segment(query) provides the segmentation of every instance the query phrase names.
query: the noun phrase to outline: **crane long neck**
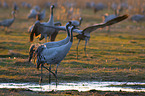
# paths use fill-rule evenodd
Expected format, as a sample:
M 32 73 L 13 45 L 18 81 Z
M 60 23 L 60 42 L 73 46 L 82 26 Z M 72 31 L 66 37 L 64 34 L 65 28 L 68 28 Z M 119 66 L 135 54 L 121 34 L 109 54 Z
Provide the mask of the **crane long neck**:
M 70 37 L 69 27 L 68 25 L 66 29 L 67 31 L 67 36 Z
M 16 13 L 12 14 L 13 19 L 15 19 L 15 14 Z
M 119 14 L 119 10 L 117 8 L 115 11 L 115 15 L 118 16 Z
M 71 37 L 70 42 L 73 42 L 73 27 L 71 30 Z
M 14 20 L 15 19 L 15 15 L 13 15 Z
M 67 36 L 70 37 L 69 26 L 69 25 L 66 26 Z
M 51 8 L 50 10 L 51 14 L 50 12 L 50 18 L 48 22 L 53 22 L 54 21 L 53 16 L 53 8 Z
M 82 20 L 80 18 L 79 25 L 80 27 Z

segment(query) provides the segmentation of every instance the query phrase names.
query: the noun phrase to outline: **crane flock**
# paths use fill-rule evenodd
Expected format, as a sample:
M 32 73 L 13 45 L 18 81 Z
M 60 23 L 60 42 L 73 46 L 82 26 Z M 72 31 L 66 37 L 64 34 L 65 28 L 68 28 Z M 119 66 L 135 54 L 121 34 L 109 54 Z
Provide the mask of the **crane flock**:
M 40 33 L 41 35 L 40 41 L 41 40 L 43 39 L 42 36 L 49 36 L 46 34 L 43 35 L 43 30 L 47 30 L 46 32 L 50 33 L 52 32 L 53 34 L 53 30 L 57 30 L 57 31 L 62 30 L 67 32 L 67 37 L 64 39 L 60 41 L 52 42 L 47 42 L 43 44 L 33 44 L 30 46 L 29 53 L 29 63 L 33 57 L 35 62 L 36 60 L 36 65 L 38 70 L 41 65 L 41 71 L 40 84 L 42 81 L 43 76 L 42 69 L 43 68 L 44 68 L 49 71 L 49 83 L 51 83 L 51 73 L 53 74 L 56 79 L 56 86 L 57 84 L 57 70 L 60 63 L 65 57 L 69 51 L 72 45 L 73 39 L 73 37 L 76 37 L 78 40 L 77 49 L 76 47 L 77 53 L 77 60 L 78 58 L 78 46 L 81 40 L 85 40 L 85 48 L 84 46 L 85 56 L 86 54 L 86 46 L 90 38 L 90 33 L 94 31 L 99 28 L 104 28 L 104 27 L 112 25 L 117 23 L 128 18 L 128 15 L 126 14 L 121 16 L 117 16 L 108 20 L 103 23 L 95 24 L 87 27 L 82 30 L 78 30 L 80 29 L 76 28 L 80 26 L 82 22 L 82 18 L 80 18 L 80 21 L 72 20 L 67 23 L 66 22 L 66 26 L 56 26 L 54 25 L 53 12 L 54 5 L 52 5 L 50 9 L 51 15 L 50 13 L 50 18 L 48 22 L 42 22 L 42 23 L 38 20 L 36 21 L 31 30 L 30 35 L 30 41 L 34 41 L 33 40 L 34 33 L 37 37 Z M 56 70 L 55 73 L 51 71 L 51 64 L 57 64 Z M 43 65 L 45 64 L 49 64 L 50 65 L 49 68 L 47 68 Z M 73 32 L 78 33 L 78 35 L 73 36 Z M 50 30 L 51 28 L 52 30 Z M 71 32 L 69 32 L 70 30 Z M 69 34 L 71 33 L 71 35 Z
M 45 42 L 47 43 L 39 44 L 40 43 L 35 44 L 31 44 L 30 48 L 29 49 L 29 62 L 31 62 L 33 58 L 34 59 L 34 63 L 36 63 L 36 67 L 39 71 L 39 68 L 41 68 L 41 74 L 39 83 L 41 84 L 41 83 L 43 79 L 43 68 L 44 68 L 49 71 L 49 83 L 51 83 L 51 73 L 56 79 L 56 85 L 58 84 L 58 80 L 57 71 L 59 65 L 64 58 L 65 58 L 71 47 L 73 42 L 73 37 L 75 37 L 79 40 L 78 41 L 76 49 L 77 58 L 78 60 L 78 47 L 80 43 L 80 41 L 84 40 L 85 42 L 85 48 L 84 46 L 85 56 L 86 54 L 86 47 L 88 42 L 90 38 L 90 34 L 96 30 L 100 28 L 104 28 L 105 27 L 110 26 L 124 20 L 128 18 L 128 16 L 127 14 L 119 16 L 117 15 L 112 15 L 115 17 L 107 16 L 104 22 L 85 27 L 83 30 L 79 30 L 78 26 L 79 27 L 80 27 L 82 23 L 82 17 L 80 17 L 79 21 L 75 20 L 69 20 L 69 22 L 67 22 L 65 26 L 61 26 L 61 22 L 57 21 L 58 22 L 54 22 L 54 13 L 53 11 L 55 7 L 56 6 L 52 5 L 50 7 L 50 17 L 48 21 L 46 22 L 41 22 L 41 20 L 44 20 L 45 16 L 45 8 L 43 11 L 39 12 L 37 12 L 36 7 L 32 9 L 31 10 L 28 16 L 28 19 L 33 18 L 37 19 L 36 20 L 34 24 L 30 26 L 28 31 L 30 34 L 30 42 L 32 43 L 34 39 L 34 36 L 37 37 L 39 36 L 39 40 L 43 40 L 45 37 Z M 15 19 L 15 12 L 19 9 L 16 3 L 14 3 L 14 7 L 12 13 L 13 17 L 12 19 L 8 19 L 1 21 L 0 22 L 0 26 L 6 27 L 5 28 L 7 32 L 7 28 L 11 26 Z M 59 41 L 55 41 L 55 39 L 60 30 L 65 31 L 66 31 L 67 35 L 64 39 Z M 51 65 L 55 65 L 53 64 L 57 64 L 55 72 L 52 72 L 51 67 Z M 48 42 L 47 36 L 50 40 L 54 42 Z M 73 36 L 73 32 L 77 33 L 77 35 Z M 48 68 L 44 65 L 49 65 L 49 68 Z M 97 6 L 95 10 L 97 10 L 98 12 Z
M 90 38 L 90 33 L 94 31 L 99 28 L 104 28 L 104 27 L 112 25 L 117 23 L 128 18 L 128 15 L 124 14 L 126 15 L 118 16 L 117 16 L 111 19 L 104 22 L 105 23 L 96 24 L 89 26 L 82 30 L 78 30 L 80 29 L 76 28 L 80 26 L 82 22 L 82 18 L 80 18 L 80 21 L 72 20 L 67 23 L 66 22 L 66 26 L 55 26 L 50 24 L 42 23 L 38 22 L 40 21 L 36 21 L 34 26 L 31 32 L 30 36 L 30 42 L 31 40 L 32 42 L 31 37 L 33 38 L 33 36 L 31 36 L 31 34 L 35 33 L 35 37 L 36 36 L 42 32 L 41 29 L 45 28 L 49 28 L 57 30 L 62 30 L 67 31 L 67 37 L 64 39 L 60 41 L 53 42 L 49 42 L 42 44 L 35 45 L 31 45 L 29 53 L 29 62 L 30 62 L 32 58 L 37 58 L 36 61 L 36 65 L 38 70 L 41 65 L 41 76 L 39 84 L 40 82 L 41 84 L 43 76 L 42 72 L 42 68 L 44 68 L 48 70 L 49 72 L 49 83 L 51 83 L 51 73 L 55 76 L 56 80 L 56 86 L 57 84 L 57 70 L 58 66 L 60 63 L 64 58 L 69 51 L 71 47 L 73 39 L 73 37 L 76 37 L 78 40 L 77 49 L 77 60 L 78 58 L 78 46 L 81 40 L 85 40 L 85 48 L 84 46 L 85 56 L 86 54 L 86 46 Z M 51 64 L 57 64 L 56 70 L 54 74 L 51 70 Z M 45 63 L 50 64 L 49 69 L 44 66 Z M 74 32 L 78 33 L 78 35 L 74 36 L 72 34 Z M 51 12 L 51 16 L 50 17 L 52 21 L 53 12 L 51 11 L 50 11 Z M 71 35 L 70 35 L 69 31 L 71 31 Z M 53 8 L 53 6 L 50 7 Z M 37 28 L 34 27 L 38 26 L 37 27 Z

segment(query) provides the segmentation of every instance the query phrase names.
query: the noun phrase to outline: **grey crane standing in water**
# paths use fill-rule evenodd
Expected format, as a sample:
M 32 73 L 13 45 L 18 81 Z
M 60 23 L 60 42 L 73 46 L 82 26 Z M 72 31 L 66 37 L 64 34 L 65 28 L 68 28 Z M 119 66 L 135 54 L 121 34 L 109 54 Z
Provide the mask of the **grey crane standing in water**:
M 56 86 L 57 84 L 57 69 L 60 63 L 65 57 L 69 51 L 72 45 L 73 39 L 73 34 L 72 30 L 76 27 L 74 26 L 72 27 L 71 28 L 71 36 L 69 41 L 65 44 L 60 46 L 49 48 L 45 47 L 47 46 L 43 44 L 44 45 L 39 46 L 35 52 L 35 57 L 37 57 L 37 62 L 36 60 L 37 68 L 38 70 L 41 65 L 41 71 L 40 84 L 42 81 L 43 77 L 42 68 L 45 68 L 46 69 L 54 75 L 56 79 Z M 46 68 L 44 65 L 45 64 L 57 64 L 57 66 L 54 74 L 51 70 L 51 69 Z M 69 33 L 69 29 L 68 27 L 70 26 L 66 26 L 67 33 L 68 31 Z M 72 23 L 70 22 L 69 22 L 70 24 Z
M 37 22 L 39 21 L 36 21 L 32 30 L 30 34 L 30 42 L 32 42 L 33 41 L 34 33 L 36 37 L 37 36 L 41 34 L 41 37 L 38 39 L 41 40 L 45 38 L 46 42 L 47 41 L 47 37 L 48 35 L 51 40 L 51 38 L 50 38 L 53 34 L 55 36 L 53 38 L 56 37 L 56 36 L 58 32 L 56 29 L 47 27 L 40 26 L 39 22 L 38 24 Z M 49 21 L 47 22 L 42 22 L 41 24 L 47 26 L 56 26 L 53 24 L 55 24 L 53 15 L 53 11 L 54 5 L 52 5 L 50 9 L 51 14 L 50 15 Z M 55 40 L 54 38 L 52 41 Z
M 0 21 L 0 26 L 3 26 L 4 27 L 6 32 L 7 32 L 8 27 L 10 27 L 13 23 L 15 19 L 15 11 L 12 11 L 12 14 L 13 18 L 9 19 L 7 19 Z
M 97 24 L 90 26 L 89 26 L 82 30 L 75 29 L 72 31 L 80 34 L 77 35 L 73 37 L 76 37 L 78 40 L 78 42 L 76 50 L 77 50 L 77 60 L 78 58 L 78 46 L 81 40 L 85 40 L 85 48 L 84 46 L 85 55 L 86 57 L 86 47 L 88 40 L 89 42 L 90 37 L 90 33 L 94 31 L 99 28 L 104 28 L 104 27 L 112 25 L 117 23 L 128 18 L 128 15 L 121 15 L 123 16 L 119 16 L 113 19 L 111 19 L 103 23 Z M 63 26 L 51 26 L 54 28 L 58 30 L 65 30 L 67 29 Z
M 56 47 L 61 46 L 69 42 L 70 38 L 70 34 L 67 30 L 67 37 L 64 39 L 59 41 L 51 42 L 44 43 L 44 45 L 48 48 Z M 29 53 L 29 62 L 30 62 L 32 58 L 34 53 L 36 50 L 34 50 L 38 48 L 39 45 L 40 47 L 40 44 L 33 44 L 30 46 Z M 66 27 L 68 27 L 72 24 L 70 23 L 68 23 L 67 22 Z M 51 63 L 49 69 L 51 70 Z M 51 81 L 49 78 L 49 84 Z M 50 73 L 49 72 L 49 76 L 50 78 Z

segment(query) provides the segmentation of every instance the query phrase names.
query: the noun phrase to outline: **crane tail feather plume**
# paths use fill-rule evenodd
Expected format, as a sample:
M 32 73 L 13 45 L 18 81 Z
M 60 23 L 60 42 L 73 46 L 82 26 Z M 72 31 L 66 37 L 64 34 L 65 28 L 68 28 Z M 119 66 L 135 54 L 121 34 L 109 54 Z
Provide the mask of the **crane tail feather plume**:
M 41 45 L 36 49 L 35 54 L 35 61 L 37 58 L 36 66 L 39 71 L 39 68 L 41 64 L 41 63 L 45 63 L 41 61 L 42 58 L 41 53 L 43 50 L 44 48 L 45 50 L 45 46 L 43 45 Z
M 36 46 L 33 44 L 30 46 L 29 53 L 29 63 L 33 57 L 33 56 L 35 49 Z

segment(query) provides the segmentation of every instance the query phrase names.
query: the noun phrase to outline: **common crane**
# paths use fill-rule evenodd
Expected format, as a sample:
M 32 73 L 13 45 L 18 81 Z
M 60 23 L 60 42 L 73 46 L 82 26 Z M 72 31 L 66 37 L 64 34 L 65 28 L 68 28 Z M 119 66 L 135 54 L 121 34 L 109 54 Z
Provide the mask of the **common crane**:
M 3 8 L 9 8 L 9 7 L 6 1 L 4 1 L 3 4 Z
M 131 15 L 130 20 L 132 20 L 134 22 L 140 22 L 145 20 L 145 15 L 137 14 L 132 16 Z
M 85 40 L 85 48 L 84 46 L 85 55 L 86 57 L 86 46 L 90 38 L 90 33 L 94 31 L 99 28 L 104 28 L 104 27 L 112 25 L 121 21 L 129 17 L 127 16 L 129 15 L 122 15 L 124 16 L 120 16 L 115 18 L 103 23 L 93 25 L 88 27 L 83 30 L 82 30 L 81 34 L 79 34 L 73 37 L 76 37 L 78 39 L 77 50 L 77 60 L 78 58 L 78 46 L 81 40 Z
M 104 22 L 106 22 L 119 16 L 119 10 L 117 8 L 115 11 L 114 9 L 114 14 L 110 15 L 109 16 L 107 12 L 104 16 Z M 108 26 L 108 35 L 110 32 L 110 27 L 112 26 Z
M 46 29 L 48 29 L 43 25 L 45 24 L 41 24 L 41 22 L 39 20 L 35 22 L 35 24 L 29 27 L 28 31 L 30 34 L 30 42 L 33 42 L 34 36 L 35 33 L 35 37 L 39 36 L 40 34 L 44 34 L 42 32 Z M 49 38 L 50 38 L 50 41 L 55 41 L 55 39 L 57 35 L 59 30 L 55 29 L 55 32 L 52 33 Z M 54 22 L 54 26 L 61 26 L 61 22 Z M 39 40 L 42 40 L 44 38 L 39 38 Z M 45 40 L 46 40 L 46 39 L 45 38 Z
M 71 20 L 73 26 L 74 24 L 75 26 L 78 27 L 81 25 L 83 19 L 82 19 L 80 16 L 79 21 L 75 20 Z
M 13 18 L 9 19 L 7 19 L 0 21 L 0 26 L 3 26 L 4 27 L 6 32 L 7 32 L 8 27 L 10 27 L 13 23 L 15 19 L 15 11 L 12 11 L 12 14 Z
M 95 13 L 106 8 L 106 5 L 102 3 L 97 3 L 99 4 L 95 4 L 93 7 L 94 9 L 94 13 Z
M 46 15 L 46 10 L 44 9 L 38 14 L 40 15 L 40 19 L 38 20 L 44 20 L 44 19 Z
M 35 16 L 39 13 L 35 10 L 37 9 L 31 9 L 30 12 L 27 17 L 29 19 L 33 18 L 34 19 L 37 17 Z
M 47 37 L 48 35 L 50 39 L 51 35 L 54 35 L 52 34 L 56 32 L 56 29 L 47 27 L 40 26 L 39 22 L 38 24 L 37 22 L 39 21 L 36 21 L 32 30 L 30 34 L 30 38 L 32 38 L 30 40 L 32 43 L 33 39 L 34 33 L 36 37 L 37 36 L 41 34 L 41 37 L 38 39 L 41 40 L 45 38 L 46 41 L 47 39 Z M 41 24 L 47 26 L 55 26 L 54 23 L 53 11 L 54 5 L 52 5 L 50 9 L 51 14 L 50 15 L 49 21 L 47 22 L 42 22 Z

